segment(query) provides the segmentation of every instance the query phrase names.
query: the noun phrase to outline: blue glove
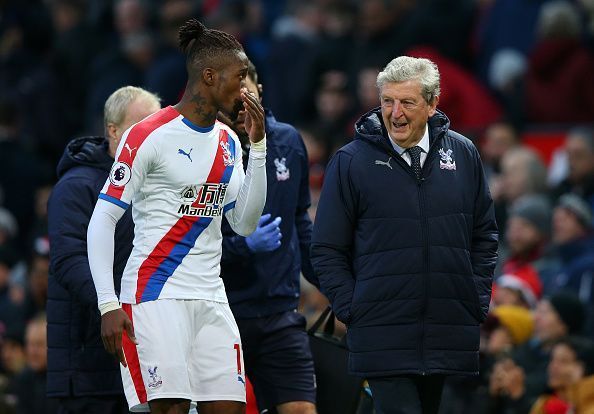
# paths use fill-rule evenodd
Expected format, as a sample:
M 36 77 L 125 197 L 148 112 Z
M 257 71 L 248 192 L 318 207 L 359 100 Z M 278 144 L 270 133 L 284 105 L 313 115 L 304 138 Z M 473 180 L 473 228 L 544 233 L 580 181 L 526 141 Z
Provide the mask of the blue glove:
M 280 247 L 282 235 L 279 226 L 281 222 L 281 218 L 277 217 L 269 223 L 265 224 L 271 219 L 271 214 L 264 214 L 259 220 L 256 230 L 249 236 L 245 239 L 248 247 L 252 253 L 258 253 L 274 251 Z

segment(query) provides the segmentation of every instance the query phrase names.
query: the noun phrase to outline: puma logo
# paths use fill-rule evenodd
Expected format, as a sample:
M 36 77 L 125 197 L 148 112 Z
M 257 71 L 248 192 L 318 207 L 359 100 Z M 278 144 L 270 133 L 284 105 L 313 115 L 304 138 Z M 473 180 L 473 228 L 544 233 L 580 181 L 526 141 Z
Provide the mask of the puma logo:
M 391 165 L 390 166 L 391 157 L 389 157 L 387 161 L 375 160 L 375 165 L 384 165 L 391 169 L 391 170 L 393 169 Z
M 192 159 L 190 155 L 193 149 L 192 147 L 188 153 L 187 153 L 182 149 L 178 149 L 178 154 L 180 154 L 188 157 L 188 158 L 192 163 Z
M 132 156 L 132 152 L 137 149 L 137 147 L 131 148 L 130 147 L 128 143 L 125 143 L 124 147 L 127 149 L 130 155 L 130 157 Z

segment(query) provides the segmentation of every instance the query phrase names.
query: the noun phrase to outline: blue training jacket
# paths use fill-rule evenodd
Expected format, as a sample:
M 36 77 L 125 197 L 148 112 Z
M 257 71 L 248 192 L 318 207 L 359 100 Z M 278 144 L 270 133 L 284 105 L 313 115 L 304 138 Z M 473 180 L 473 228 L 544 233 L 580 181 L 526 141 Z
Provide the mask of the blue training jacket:
M 244 237 L 234 234 L 226 220 L 223 220 L 223 251 L 221 265 L 221 273 L 231 308 L 236 318 L 262 317 L 298 308 L 300 288 L 299 277 L 301 271 L 310 282 L 317 284 L 309 259 L 309 251 L 312 227 L 312 223 L 307 211 L 310 205 L 308 162 L 307 152 L 301 137 L 295 128 L 288 124 L 278 122 L 271 112 L 267 110 L 265 119 L 267 140 L 267 198 L 263 214 L 271 213 L 271 218 L 282 217 L 280 228 L 282 236 L 281 247 L 272 252 L 253 254 L 249 251 Z
M 101 319 L 97 303 L 97 297 L 88 262 L 86 237 L 88 225 L 100 191 L 108 176 L 113 160 L 109 155 L 107 140 L 102 137 L 83 137 L 70 141 L 57 168 L 59 180 L 53 190 L 48 203 L 48 220 L 50 244 L 50 270 L 48 282 L 47 319 L 48 364 L 47 373 L 47 397 L 69 397 L 111 395 L 122 395 L 123 391 L 119 365 L 115 358 L 104 350 L 100 334 Z M 132 248 L 134 229 L 131 213 L 129 208 L 117 224 L 115 234 L 114 282 L 118 294 L 123 270 Z
M 351 373 L 367 377 L 409 374 L 478 374 L 479 325 L 488 312 L 492 278 L 497 256 L 498 233 L 491 199 L 478 152 L 470 140 L 450 130 L 448 117 L 438 111 L 429 121 L 430 149 L 422 170 L 422 178 L 418 181 L 412 169 L 393 148 L 388 140 L 379 109 L 366 113 L 357 123 L 355 140 L 339 150 L 328 166 L 316 218 L 312 241 L 311 259 L 323 293 L 328 297 L 337 317 L 347 325 L 347 343 L 350 351 L 349 366 Z

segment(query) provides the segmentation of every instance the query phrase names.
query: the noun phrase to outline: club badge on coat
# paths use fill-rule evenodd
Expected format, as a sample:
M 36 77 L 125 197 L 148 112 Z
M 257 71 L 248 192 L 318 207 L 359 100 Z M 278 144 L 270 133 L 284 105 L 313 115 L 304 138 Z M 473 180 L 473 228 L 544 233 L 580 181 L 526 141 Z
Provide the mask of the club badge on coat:
M 452 157 L 452 155 L 453 151 L 451 149 L 447 149 L 445 152 L 443 148 L 439 148 L 439 154 L 441 158 L 440 163 L 440 169 L 451 170 L 456 170 L 456 164 Z
M 276 158 L 274 159 L 274 163 L 276 167 L 276 176 L 278 181 L 285 181 L 289 179 L 290 177 L 290 171 L 286 166 L 286 158 L 284 157 L 280 159 Z

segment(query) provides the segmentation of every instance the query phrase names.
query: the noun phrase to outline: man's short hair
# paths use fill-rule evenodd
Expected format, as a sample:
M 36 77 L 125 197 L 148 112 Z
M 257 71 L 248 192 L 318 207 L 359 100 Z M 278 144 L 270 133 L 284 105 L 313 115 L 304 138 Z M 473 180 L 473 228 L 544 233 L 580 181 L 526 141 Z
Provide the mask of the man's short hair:
M 393 82 L 403 82 L 411 80 L 418 80 L 421 85 L 421 93 L 427 103 L 432 103 L 434 99 L 440 95 L 440 75 L 437 65 L 428 59 L 424 58 L 417 58 L 406 56 L 399 56 L 391 61 L 377 76 L 377 87 L 381 89 L 386 83 Z
M 141 88 L 132 86 L 125 86 L 112 93 L 106 101 L 104 107 L 104 125 L 106 128 L 108 124 L 112 123 L 119 126 L 124 120 L 127 108 L 130 103 L 138 99 L 144 100 L 148 103 L 153 103 L 157 106 L 160 106 L 160 98 L 156 95 Z

